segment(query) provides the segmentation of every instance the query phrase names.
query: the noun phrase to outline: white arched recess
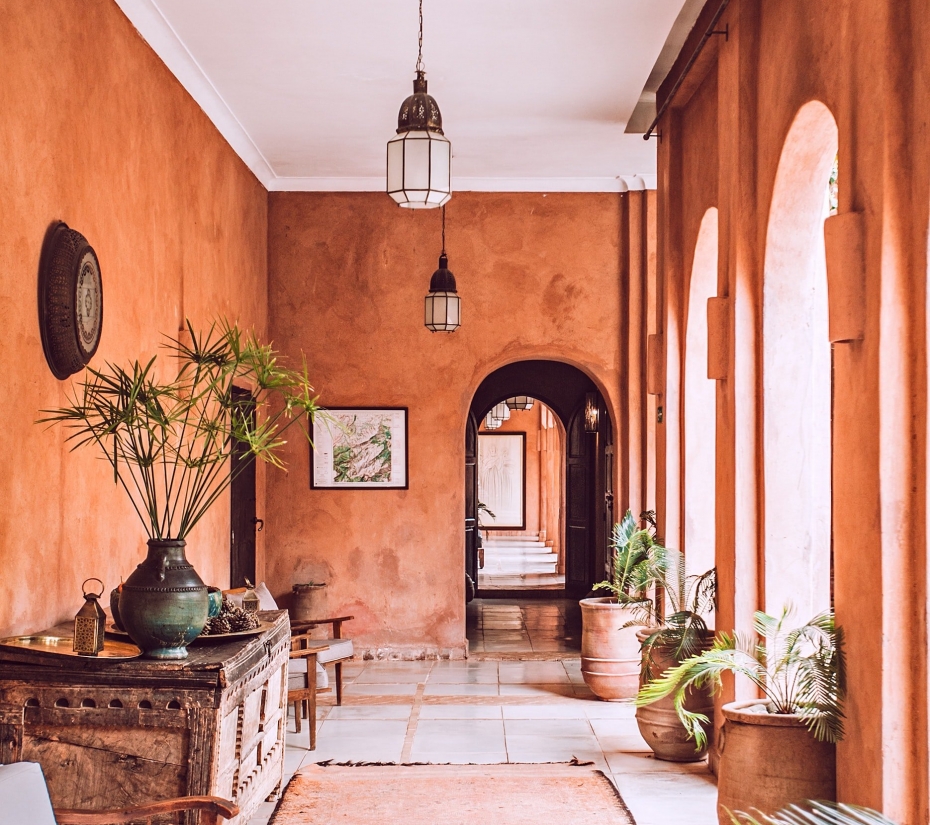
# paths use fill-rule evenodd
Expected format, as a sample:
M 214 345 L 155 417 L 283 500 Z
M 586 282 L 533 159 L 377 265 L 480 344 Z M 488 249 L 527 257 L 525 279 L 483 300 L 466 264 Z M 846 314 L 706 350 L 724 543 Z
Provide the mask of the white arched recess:
M 708 346 L 707 301 L 717 293 L 718 251 L 718 210 L 710 207 L 702 219 L 696 244 L 690 280 L 685 341 L 684 384 L 684 544 L 688 574 L 700 574 L 715 566 L 716 382 L 707 377 L 707 352 Z
M 837 125 L 828 108 L 815 100 L 800 108 L 786 139 L 777 171 L 766 241 L 763 293 L 763 377 L 765 608 L 777 614 L 787 604 L 794 605 L 799 623 L 830 606 L 831 504 L 831 388 L 832 376 L 823 222 L 827 214 L 827 189 L 832 163 L 838 151 Z

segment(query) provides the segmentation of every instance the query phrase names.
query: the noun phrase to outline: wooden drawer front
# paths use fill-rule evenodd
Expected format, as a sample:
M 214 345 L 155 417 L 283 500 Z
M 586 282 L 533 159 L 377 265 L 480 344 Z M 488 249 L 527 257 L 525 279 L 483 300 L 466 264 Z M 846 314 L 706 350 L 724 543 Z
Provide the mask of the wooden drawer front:
M 188 731 L 182 727 L 162 728 L 156 738 L 148 730 L 138 727 L 121 727 L 103 728 L 83 725 L 76 720 L 74 724 L 27 724 L 23 733 L 22 759 L 42 763 L 54 807 L 88 809 L 119 808 L 153 799 L 185 795 L 187 791 L 187 769 Z

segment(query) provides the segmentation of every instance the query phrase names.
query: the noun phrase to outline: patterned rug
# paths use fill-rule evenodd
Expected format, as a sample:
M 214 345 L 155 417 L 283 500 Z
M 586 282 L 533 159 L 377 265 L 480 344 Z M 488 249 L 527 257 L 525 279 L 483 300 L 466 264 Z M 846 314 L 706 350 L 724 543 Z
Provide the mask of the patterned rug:
M 271 820 L 271 825 L 314 825 L 341 823 L 348 825 L 538 825 L 549 823 L 556 825 L 635 825 L 633 818 L 609 779 L 600 770 L 567 764 L 498 764 L 472 765 L 309 766 L 293 776 Z

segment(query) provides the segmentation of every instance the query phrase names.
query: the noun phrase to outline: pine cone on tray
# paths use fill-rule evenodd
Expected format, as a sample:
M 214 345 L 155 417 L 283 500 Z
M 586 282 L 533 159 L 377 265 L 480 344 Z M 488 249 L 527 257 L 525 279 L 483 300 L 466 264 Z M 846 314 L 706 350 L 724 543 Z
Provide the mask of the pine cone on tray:
M 258 628 L 260 623 L 256 614 L 248 612 L 239 607 L 227 597 L 224 597 L 219 615 L 208 620 L 201 635 L 215 635 L 246 631 Z

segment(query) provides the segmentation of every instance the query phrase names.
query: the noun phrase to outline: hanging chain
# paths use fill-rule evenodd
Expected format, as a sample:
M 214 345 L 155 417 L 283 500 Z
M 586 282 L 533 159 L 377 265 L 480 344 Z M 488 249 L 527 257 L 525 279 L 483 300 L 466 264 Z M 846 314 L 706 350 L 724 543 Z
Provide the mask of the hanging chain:
M 418 58 L 415 71 L 420 72 L 424 71 L 423 66 L 422 52 L 423 40 L 423 0 L 419 0 L 419 36 L 418 43 L 419 49 L 418 54 Z
M 445 243 L 445 224 L 446 208 L 444 204 L 441 208 L 442 234 L 442 254 L 445 255 L 446 254 Z

